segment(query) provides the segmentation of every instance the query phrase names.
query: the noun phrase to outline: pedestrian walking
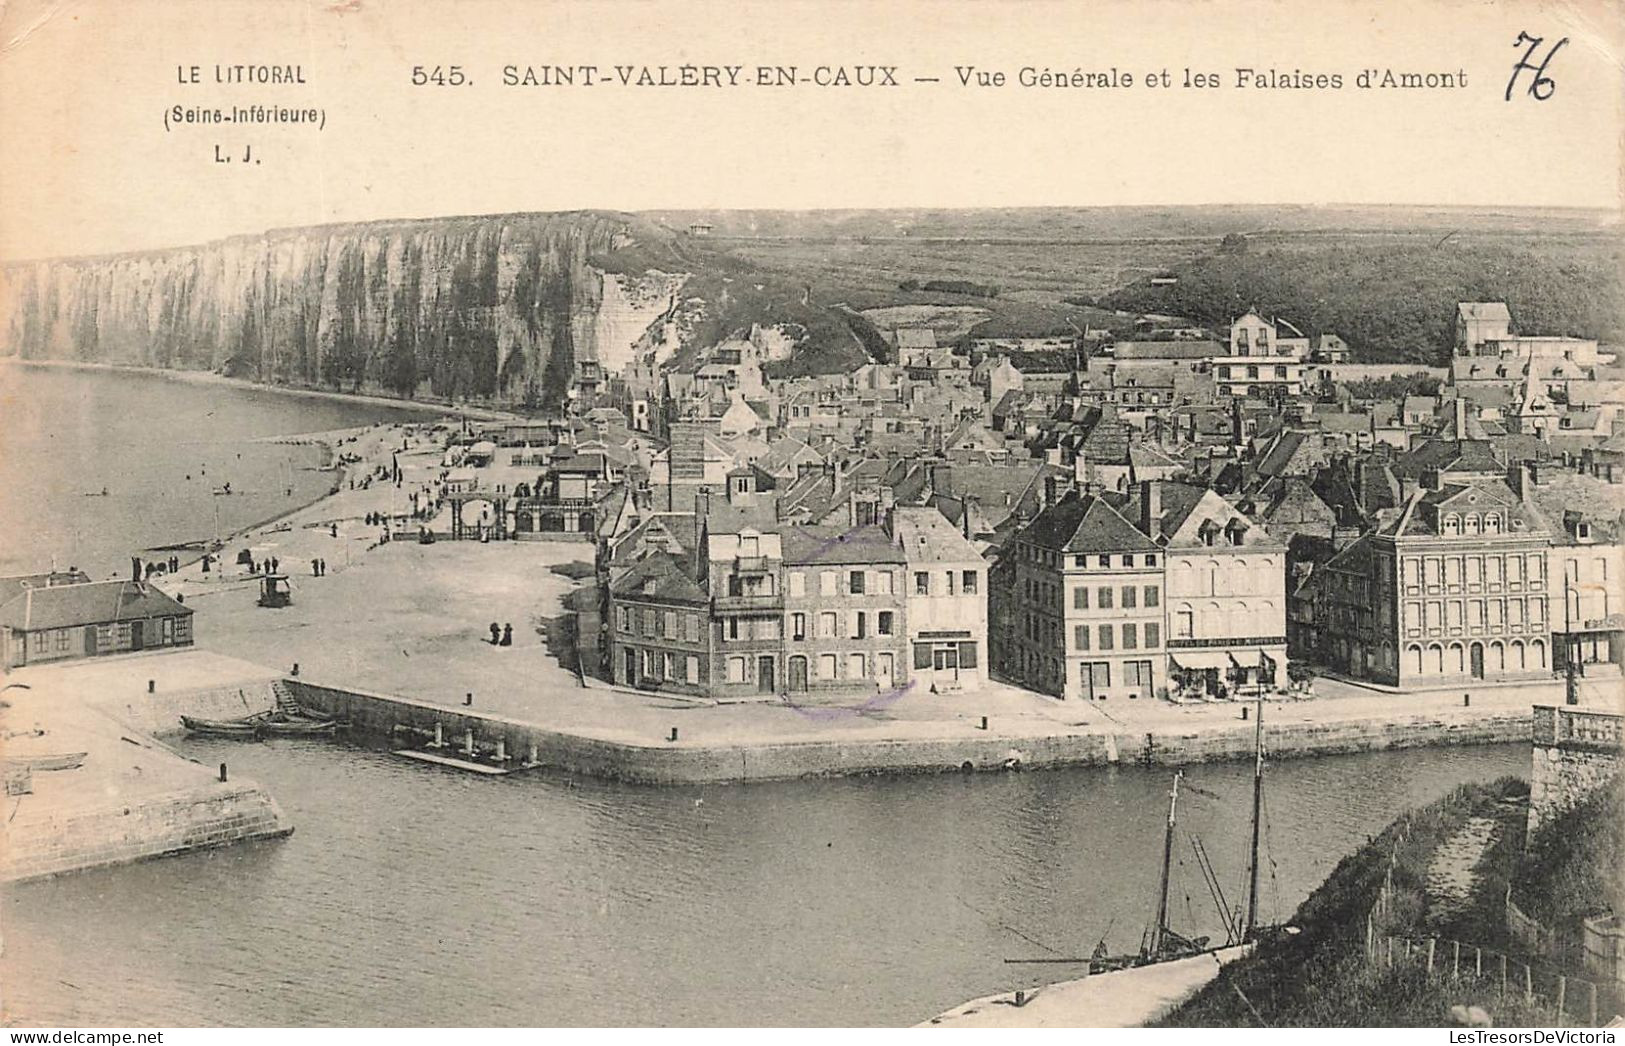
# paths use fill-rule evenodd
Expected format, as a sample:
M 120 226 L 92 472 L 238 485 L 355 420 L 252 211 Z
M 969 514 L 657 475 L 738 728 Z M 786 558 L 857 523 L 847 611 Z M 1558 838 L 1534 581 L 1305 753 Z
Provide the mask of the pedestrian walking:
M 500 646 L 512 646 L 512 638 L 513 626 L 509 623 L 504 625 L 500 642 Z
M 311 562 L 312 577 L 320 577 L 319 563 L 320 563 L 319 559 L 313 558 Z
M 492 622 L 489 626 L 490 638 L 491 645 L 498 645 L 500 641 L 500 636 L 501 630 L 498 623 Z

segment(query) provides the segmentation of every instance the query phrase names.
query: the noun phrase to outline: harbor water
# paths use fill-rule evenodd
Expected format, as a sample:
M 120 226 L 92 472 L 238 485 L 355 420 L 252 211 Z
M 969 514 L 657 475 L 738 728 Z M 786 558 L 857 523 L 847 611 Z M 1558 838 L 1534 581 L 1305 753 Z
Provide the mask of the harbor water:
M 20 885 L 5 893 L 5 954 L 0 966 L 12 1019 L 43 1024 L 226 1025 L 906 1025 L 993 991 L 1080 974 L 1067 965 L 1006 966 L 1004 958 L 1085 957 L 1103 935 L 1114 950 L 1135 948 L 1155 900 L 1169 774 L 1141 767 L 656 789 L 540 774 L 490 778 L 434 768 L 344 743 L 287 740 L 249 743 L 181 741 L 182 753 L 263 783 L 298 827 L 290 838 Z M 1458 783 L 1527 772 L 1527 745 L 1415 750 L 1287 761 L 1270 769 L 1261 913 L 1284 916 L 1346 855 L 1405 808 L 1440 796 Z M 1170 922 L 1182 931 L 1216 934 L 1221 921 L 1196 869 L 1187 831 L 1199 834 L 1233 905 L 1242 899 L 1252 768 L 1240 763 L 1194 767 L 1183 790 Z

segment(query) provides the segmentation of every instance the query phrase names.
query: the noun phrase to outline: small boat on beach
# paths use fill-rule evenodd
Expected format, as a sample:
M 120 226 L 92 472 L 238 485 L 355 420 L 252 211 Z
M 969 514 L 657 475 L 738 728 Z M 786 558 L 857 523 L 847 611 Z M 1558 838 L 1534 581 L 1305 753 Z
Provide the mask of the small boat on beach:
M 31 771 L 52 771 L 76 769 L 84 764 L 88 752 L 7 758 L 4 762 L 6 771 L 26 770 Z

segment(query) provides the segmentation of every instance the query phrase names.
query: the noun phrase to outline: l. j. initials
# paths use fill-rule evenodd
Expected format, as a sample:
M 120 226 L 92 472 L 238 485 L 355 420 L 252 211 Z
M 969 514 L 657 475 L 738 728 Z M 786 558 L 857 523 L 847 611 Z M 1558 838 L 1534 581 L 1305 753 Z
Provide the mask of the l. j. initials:
M 1510 102 L 1519 79 L 1526 69 L 1535 74 L 1527 89 L 1528 95 L 1538 101 L 1544 101 L 1550 98 L 1555 90 L 1556 84 L 1545 72 L 1558 51 L 1569 42 L 1567 37 L 1560 39 L 1547 50 L 1544 58 L 1537 65 L 1532 63 L 1537 51 L 1544 42 L 1544 37 L 1532 37 L 1521 30 L 1513 46 L 1517 48 L 1527 44 L 1527 49 L 1514 67 L 1505 92 L 1505 100 Z

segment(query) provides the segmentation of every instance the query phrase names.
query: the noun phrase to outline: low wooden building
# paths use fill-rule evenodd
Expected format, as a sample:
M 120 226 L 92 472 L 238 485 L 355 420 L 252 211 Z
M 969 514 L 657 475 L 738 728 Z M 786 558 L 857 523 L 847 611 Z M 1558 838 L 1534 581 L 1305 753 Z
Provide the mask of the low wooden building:
M 25 665 L 160 648 L 189 646 L 193 643 L 192 610 L 145 581 L 114 580 L 26 588 L 0 607 L 0 654 L 7 669 Z

